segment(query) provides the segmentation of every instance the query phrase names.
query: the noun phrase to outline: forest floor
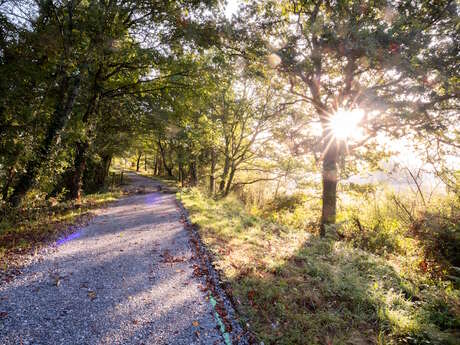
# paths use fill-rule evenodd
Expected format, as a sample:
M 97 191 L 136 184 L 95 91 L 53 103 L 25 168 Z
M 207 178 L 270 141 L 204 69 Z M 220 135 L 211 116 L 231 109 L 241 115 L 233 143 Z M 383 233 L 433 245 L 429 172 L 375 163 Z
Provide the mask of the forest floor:
M 190 234 L 184 226 L 174 194 L 162 193 L 159 182 L 129 173 L 131 195 L 95 211 L 95 216 L 85 225 L 36 253 L 16 277 L 0 284 L 0 344 L 166 344 L 225 344 L 224 339 L 219 331 L 213 308 L 203 287 L 203 277 L 196 275 L 195 255 L 190 244 Z

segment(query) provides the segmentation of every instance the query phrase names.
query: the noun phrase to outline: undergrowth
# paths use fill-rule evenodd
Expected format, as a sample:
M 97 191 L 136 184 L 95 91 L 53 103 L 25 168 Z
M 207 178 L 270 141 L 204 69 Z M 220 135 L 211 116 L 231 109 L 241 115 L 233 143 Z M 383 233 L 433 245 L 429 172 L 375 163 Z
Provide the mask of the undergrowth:
M 341 226 L 331 230 L 326 238 L 319 238 L 316 234 L 315 218 L 317 214 L 315 202 L 299 196 L 292 202 L 288 200 L 275 201 L 263 209 L 243 205 L 234 195 L 217 201 L 195 189 L 185 190 L 180 196 L 194 223 L 198 224 L 203 241 L 215 255 L 215 263 L 231 286 L 241 320 L 253 333 L 259 342 L 267 344 L 458 344 L 460 323 L 460 293 L 454 281 L 448 279 L 448 272 L 428 267 L 427 259 L 446 265 L 453 258 L 450 254 L 442 258 L 426 258 L 429 246 L 423 237 L 415 235 L 406 224 L 395 222 L 396 217 L 389 209 L 387 215 L 381 214 L 379 221 L 375 220 L 376 214 L 368 210 L 372 203 L 357 205 L 348 203 L 346 208 L 342 206 L 339 218 Z M 422 222 L 419 231 L 430 224 Z
M 27 252 L 36 245 L 51 240 L 56 239 L 62 231 L 64 229 L 75 222 L 88 213 L 91 209 L 99 207 L 105 203 L 115 200 L 121 196 L 121 191 L 117 189 L 116 190 L 103 192 L 83 196 L 79 202 L 71 201 L 62 201 L 59 197 L 53 198 L 46 198 L 38 192 L 29 193 L 26 200 L 22 204 L 27 206 L 16 208 L 10 208 L 5 205 L 0 205 L 0 262 L 4 270 L 8 267 L 8 254 Z

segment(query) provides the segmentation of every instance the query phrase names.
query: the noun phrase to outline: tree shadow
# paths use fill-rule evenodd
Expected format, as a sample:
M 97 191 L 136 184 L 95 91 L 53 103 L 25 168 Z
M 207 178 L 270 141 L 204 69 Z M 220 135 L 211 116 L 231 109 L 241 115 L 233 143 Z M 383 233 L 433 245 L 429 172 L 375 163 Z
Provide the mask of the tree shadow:
M 455 344 L 456 339 L 454 328 L 443 332 L 441 327 L 431 320 L 426 307 L 431 300 L 421 301 L 421 295 L 410 281 L 405 279 L 388 263 L 384 260 L 340 241 L 313 237 L 300 246 L 298 250 L 274 267 L 262 267 L 252 264 L 230 279 L 229 283 L 232 288 L 237 307 L 244 323 L 248 323 L 258 339 L 266 344 L 286 345 L 291 344 L 382 344 L 393 343 L 416 344 Z

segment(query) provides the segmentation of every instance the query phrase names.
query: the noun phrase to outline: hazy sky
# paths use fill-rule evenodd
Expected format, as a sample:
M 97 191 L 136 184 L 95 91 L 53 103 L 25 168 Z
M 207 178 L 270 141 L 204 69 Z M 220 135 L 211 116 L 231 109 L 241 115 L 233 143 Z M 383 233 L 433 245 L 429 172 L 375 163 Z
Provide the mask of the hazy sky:
M 230 18 L 236 12 L 241 1 L 242 0 L 227 0 L 227 4 L 225 8 L 225 12 L 227 17 Z

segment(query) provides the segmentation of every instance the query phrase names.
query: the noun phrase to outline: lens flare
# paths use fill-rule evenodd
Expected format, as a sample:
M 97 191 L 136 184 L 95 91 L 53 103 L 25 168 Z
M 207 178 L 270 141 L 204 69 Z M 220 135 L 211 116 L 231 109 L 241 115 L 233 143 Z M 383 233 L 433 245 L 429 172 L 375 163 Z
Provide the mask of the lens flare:
M 331 131 L 335 138 L 340 140 L 344 140 L 355 137 L 359 137 L 361 133 L 359 125 L 364 116 L 364 111 L 361 109 L 351 109 L 353 110 L 339 108 L 331 117 L 329 121 L 329 126 Z

